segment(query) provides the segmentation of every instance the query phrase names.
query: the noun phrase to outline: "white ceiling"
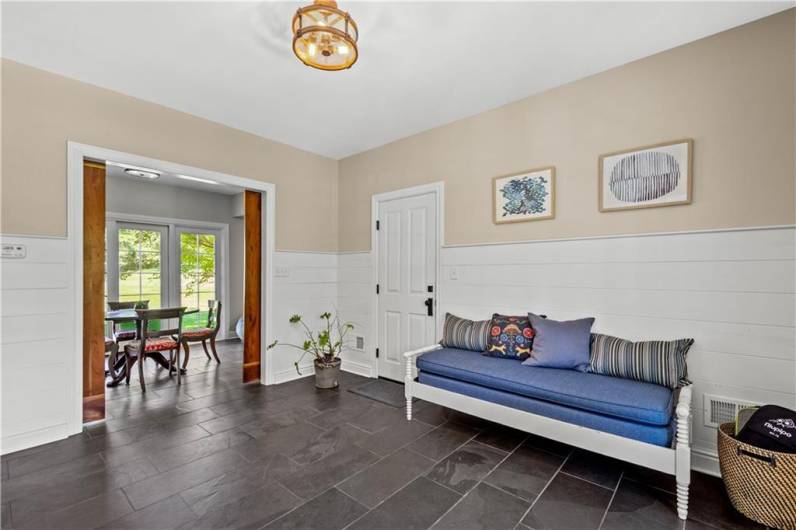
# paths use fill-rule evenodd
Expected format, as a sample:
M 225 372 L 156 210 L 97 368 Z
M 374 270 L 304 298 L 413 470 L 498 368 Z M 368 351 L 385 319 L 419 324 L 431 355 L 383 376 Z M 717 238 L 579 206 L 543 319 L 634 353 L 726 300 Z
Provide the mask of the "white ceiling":
M 303 66 L 292 54 L 289 24 L 298 3 L 195 3 L 191 2 L 89 3 L 2 3 L 2 55 L 7 58 L 141 98 L 333 158 L 342 158 L 533 94 L 792 7 L 794 2 L 606 3 L 545 3 L 357 2 L 340 0 L 340 7 L 350 12 L 360 27 L 360 59 L 350 71 L 322 72 Z

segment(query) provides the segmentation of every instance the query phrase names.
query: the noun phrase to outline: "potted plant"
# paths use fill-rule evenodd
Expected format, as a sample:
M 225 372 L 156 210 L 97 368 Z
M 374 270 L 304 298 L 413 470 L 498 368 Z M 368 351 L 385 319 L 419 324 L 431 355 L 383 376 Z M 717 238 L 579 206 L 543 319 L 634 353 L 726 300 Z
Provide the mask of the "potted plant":
M 341 321 L 335 314 L 334 318 L 330 312 L 325 312 L 319 316 L 325 323 L 325 328 L 314 333 L 299 314 L 292 315 L 289 320 L 290 324 L 303 326 L 306 338 L 302 345 L 274 342 L 267 347 L 271 349 L 280 344 L 297 349 L 303 352 L 300 358 L 294 364 L 298 374 L 301 375 L 299 364 L 306 354 L 314 355 L 315 383 L 317 388 L 336 388 L 338 384 L 341 362 L 340 355 L 346 344 L 346 337 L 354 328 L 353 324 Z

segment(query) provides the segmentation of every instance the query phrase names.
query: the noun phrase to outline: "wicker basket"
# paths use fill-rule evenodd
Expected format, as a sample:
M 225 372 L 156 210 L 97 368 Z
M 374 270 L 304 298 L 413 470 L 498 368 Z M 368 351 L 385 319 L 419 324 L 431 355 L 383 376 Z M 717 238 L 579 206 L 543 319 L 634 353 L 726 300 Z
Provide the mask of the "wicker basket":
M 741 442 L 733 438 L 734 424 L 726 423 L 720 426 L 718 433 L 718 449 L 721 472 L 730 500 L 736 509 L 751 519 L 763 524 L 783 530 L 796 530 L 796 454 L 791 454 L 764 450 Z

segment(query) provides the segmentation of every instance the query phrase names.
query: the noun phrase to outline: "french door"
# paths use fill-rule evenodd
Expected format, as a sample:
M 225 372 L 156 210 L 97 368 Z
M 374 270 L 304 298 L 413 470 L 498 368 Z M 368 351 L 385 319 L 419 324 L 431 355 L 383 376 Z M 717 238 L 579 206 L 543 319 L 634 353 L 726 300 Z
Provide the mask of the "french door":
M 107 301 L 132 301 L 147 300 L 150 308 L 184 306 L 190 309 L 199 309 L 199 312 L 186 316 L 183 325 L 186 330 L 207 325 L 208 300 L 220 300 L 222 296 L 221 288 L 222 254 L 222 233 L 220 229 L 207 227 L 187 227 L 171 224 L 146 223 L 109 219 L 107 224 L 106 293 Z

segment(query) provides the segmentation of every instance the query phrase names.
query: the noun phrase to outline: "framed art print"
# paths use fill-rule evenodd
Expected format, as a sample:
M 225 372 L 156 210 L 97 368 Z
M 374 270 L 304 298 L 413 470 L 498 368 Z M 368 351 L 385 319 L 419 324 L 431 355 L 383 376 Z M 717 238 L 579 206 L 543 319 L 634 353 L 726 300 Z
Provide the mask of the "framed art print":
M 692 164 L 693 139 L 684 139 L 676 141 L 641 147 L 601 155 L 598 162 L 599 180 L 598 190 L 599 196 L 599 208 L 601 212 L 621 210 L 687 204 L 692 200 L 693 177 Z
M 555 168 L 551 166 L 529 170 L 520 173 L 504 176 L 494 177 L 493 182 L 493 220 L 495 224 L 541 220 L 554 218 L 555 190 Z

